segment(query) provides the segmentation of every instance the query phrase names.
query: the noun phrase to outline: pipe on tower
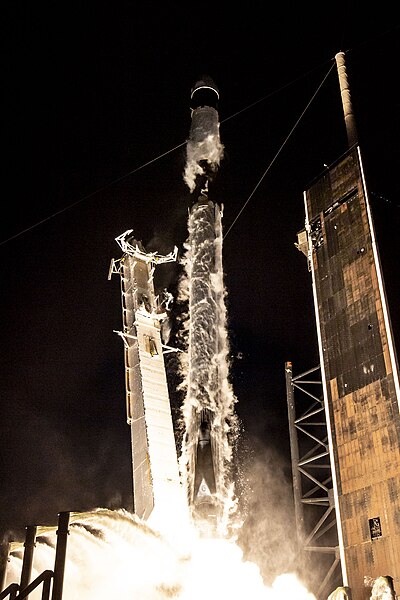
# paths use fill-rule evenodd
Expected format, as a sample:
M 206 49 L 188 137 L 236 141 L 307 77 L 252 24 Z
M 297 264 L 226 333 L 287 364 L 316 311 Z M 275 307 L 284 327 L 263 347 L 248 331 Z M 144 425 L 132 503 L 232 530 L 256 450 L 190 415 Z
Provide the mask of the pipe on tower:
M 347 75 L 345 60 L 345 52 L 338 52 L 335 57 L 339 80 L 342 102 L 346 129 L 349 148 L 350 148 L 358 144 L 358 138 L 354 114 L 353 111 L 350 90 Z

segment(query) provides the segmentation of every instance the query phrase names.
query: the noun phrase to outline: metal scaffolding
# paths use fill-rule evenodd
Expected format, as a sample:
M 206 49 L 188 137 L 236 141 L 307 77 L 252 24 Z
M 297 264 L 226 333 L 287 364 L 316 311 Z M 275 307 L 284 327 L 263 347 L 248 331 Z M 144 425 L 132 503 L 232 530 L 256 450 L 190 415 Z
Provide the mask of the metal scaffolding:
M 318 565 L 324 564 L 324 572 L 317 594 L 317 598 L 334 585 L 341 584 L 340 560 L 334 499 L 332 485 L 332 479 L 327 430 L 320 369 L 319 365 L 294 377 L 291 362 L 285 362 L 285 371 L 292 472 L 296 528 L 299 554 L 311 553 L 318 558 Z

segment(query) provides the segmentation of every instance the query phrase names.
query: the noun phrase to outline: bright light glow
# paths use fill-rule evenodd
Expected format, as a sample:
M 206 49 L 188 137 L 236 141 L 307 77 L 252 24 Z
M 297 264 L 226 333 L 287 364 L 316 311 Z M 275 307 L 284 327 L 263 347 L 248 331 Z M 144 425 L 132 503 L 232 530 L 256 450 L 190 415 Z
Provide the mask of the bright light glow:
M 165 537 L 127 512 L 99 509 L 90 513 L 71 515 L 70 532 L 68 539 L 63 600 L 134 600 L 160 600 L 168 598 L 178 600 L 242 600 L 247 597 L 256 600 L 316 600 L 292 573 L 278 576 L 271 587 L 265 586 L 258 567 L 255 563 L 244 561 L 241 549 L 235 543 L 222 539 L 212 539 L 200 538 L 194 528 L 186 531 L 186 547 L 176 543 L 176 538 L 182 540 L 184 531 L 177 532 L 177 536 Z M 54 529 L 38 540 L 35 548 L 33 578 L 46 569 L 52 569 L 54 565 L 56 534 Z M 19 581 L 22 559 L 11 555 L 7 583 Z M 41 600 L 41 588 L 30 595 L 30 600 Z

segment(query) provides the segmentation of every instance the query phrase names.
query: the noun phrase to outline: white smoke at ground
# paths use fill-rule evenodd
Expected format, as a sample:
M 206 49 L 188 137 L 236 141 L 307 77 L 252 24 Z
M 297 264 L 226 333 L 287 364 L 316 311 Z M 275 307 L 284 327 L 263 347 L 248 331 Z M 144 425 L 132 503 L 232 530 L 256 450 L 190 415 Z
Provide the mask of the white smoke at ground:
M 348 587 L 342 586 L 341 586 L 337 588 L 329 595 L 327 600 L 350 600 L 351 592 L 350 592 Z
M 264 448 L 256 439 L 251 439 L 251 448 L 248 455 L 244 460 L 242 467 L 242 477 L 245 483 L 242 493 L 244 500 L 241 504 L 243 523 L 238 539 L 238 544 L 242 547 L 245 557 L 257 563 L 266 583 L 271 583 L 279 573 L 289 570 L 298 571 L 296 540 L 296 532 L 294 519 L 293 494 L 291 483 L 285 474 L 285 466 L 276 450 Z
M 243 553 L 237 544 L 224 539 L 199 538 L 195 530 L 189 531 L 186 545 L 177 545 L 173 536 L 169 540 L 132 515 L 122 510 L 98 509 L 92 512 L 71 515 L 67 547 L 63 595 L 63 600 L 108 600 L 118 598 L 122 600 L 161 600 L 165 599 L 186 600 L 203 600 L 205 595 L 210 600 L 243 600 L 244 596 L 255 600 L 316 600 L 293 574 L 280 574 L 269 588 L 264 583 L 257 565 L 243 559 Z M 55 556 L 56 527 L 38 536 L 34 552 L 32 579 L 47 569 L 53 569 Z M 6 584 L 19 581 L 22 564 L 22 552 L 13 552 L 10 558 Z M 30 600 L 41 600 L 41 587 L 30 594 Z
M 393 581 L 391 577 L 387 576 L 381 576 L 374 580 L 372 584 L 371 600 L 396 600 L 395 592 L 393 586 Z
M 397 598 L 393 585 L 393 579 L 389 576 L 382 576 L 375 578 L 376 579 L 366 576 L 364 578 L 364 586 L 367 588 L 371 588 L 370 600 L 396 600 Z M 329 595 L 327 600 L 351 600 L 351 589 L 346 586 L 341 586 L 337 588 Z

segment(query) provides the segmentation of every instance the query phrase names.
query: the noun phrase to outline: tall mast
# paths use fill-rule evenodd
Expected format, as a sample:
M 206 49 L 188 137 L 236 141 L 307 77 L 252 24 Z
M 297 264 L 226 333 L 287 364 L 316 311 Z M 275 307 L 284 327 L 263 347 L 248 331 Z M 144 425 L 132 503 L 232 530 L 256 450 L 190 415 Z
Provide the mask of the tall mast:
M 353 110 L 351 97 L 346 68 L 345 57 L 345 52 L 338 52 L 335 57 L 339 80 L 342 102 L 346 128 L 349 149 L 358 144 L 358 138 L 356 124 Z

